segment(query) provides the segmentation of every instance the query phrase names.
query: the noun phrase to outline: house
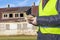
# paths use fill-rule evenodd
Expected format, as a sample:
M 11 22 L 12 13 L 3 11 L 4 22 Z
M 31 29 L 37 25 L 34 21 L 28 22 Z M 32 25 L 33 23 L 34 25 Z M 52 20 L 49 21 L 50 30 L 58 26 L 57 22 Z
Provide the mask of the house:
M 20 7 L 10 7 L 10 6 L 9 4 L 7 8 L 0 8 L 0 35 L 23 35 L 21 34 L 26 35 L 36 35 L 36 27 L 31 24 L 29 24 L 27 18 L 29 14 L 31 14 L 35 16 L 37 16 L 38 11 L 38 7 L 37 5 L 36 7 L 34 2 L 32 6 Z

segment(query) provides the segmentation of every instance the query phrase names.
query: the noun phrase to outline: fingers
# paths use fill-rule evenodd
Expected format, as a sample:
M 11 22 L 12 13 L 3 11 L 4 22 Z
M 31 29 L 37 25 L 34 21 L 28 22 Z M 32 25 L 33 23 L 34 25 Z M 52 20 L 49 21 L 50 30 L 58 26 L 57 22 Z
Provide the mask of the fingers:
M 35 18 L 31 15 L 28 15 L 27 19 L 30 21 L 33 21 L 34 19 Z
M 36 26 L 37 26 L 37 21 L 35 16 L 34 21 L 32 21 L 32 24 Z
M 32 24 L 36 26 L 37 24 L 36 19 L 37 18 L 31 15 L 28 15 L 27 19 L 30 24 Z
M 32 23 L 32 22 L 34 19 L 35 18 L 31 15 L 28 15 L 27 19 L 29 23 L 33 24 Z
M 35 26 L 37 26 L 37 25 L 36 21 L 28 21 L 29 23 Z
M 32 22 L 34 22 L 29 20 L 28 23 L 33 24 Z

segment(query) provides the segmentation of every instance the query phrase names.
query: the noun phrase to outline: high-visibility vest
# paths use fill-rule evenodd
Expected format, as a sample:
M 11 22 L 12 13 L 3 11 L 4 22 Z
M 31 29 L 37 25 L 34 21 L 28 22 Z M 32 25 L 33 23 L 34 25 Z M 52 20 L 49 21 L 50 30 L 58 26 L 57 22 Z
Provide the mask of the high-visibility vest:
M 56 9 L 56 6 L 57 0 L 49 0 L 45 6 L 43 10 L 42 7 L 42 0 L 40 0 L 39 9 L 39 16 L 49 16 L 54 15 L 58 15 L 58 13 Z M 44 27 L 40 26 L 40 31 L 44 34 L 50 33 L 51 34 L 60 34 L 60 28 L 56 27 Z

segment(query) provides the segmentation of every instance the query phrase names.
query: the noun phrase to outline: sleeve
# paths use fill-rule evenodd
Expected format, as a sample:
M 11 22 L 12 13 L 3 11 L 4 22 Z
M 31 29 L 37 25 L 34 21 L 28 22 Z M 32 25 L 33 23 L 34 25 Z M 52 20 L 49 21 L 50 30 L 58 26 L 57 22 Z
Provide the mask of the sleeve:
M 37 17 L 36 21 L 37 19 L 37 22 L 38 25 L 47 26 L 55 26 L 60 25 L 60 0 L 58 0 L 57 3 L 56 8 L 58 12 L 58 15 L 52 16 L 43 16 Z
M 53 26 L 60 25 L 60 13 L 59 15 L 53 16 L 46 16 L 42 17 L 41 15 L 41 17 L 37 17 L 36 21 L 37 19 L 37 22 L 38 25 L 47 26 Z

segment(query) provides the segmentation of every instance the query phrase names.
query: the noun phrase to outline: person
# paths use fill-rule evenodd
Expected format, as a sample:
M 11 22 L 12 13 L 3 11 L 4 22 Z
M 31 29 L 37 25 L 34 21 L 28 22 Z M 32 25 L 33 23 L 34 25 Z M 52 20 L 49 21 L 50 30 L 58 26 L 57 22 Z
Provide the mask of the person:
M 28 22 L 34 25 L 38 25 L 38 33 L 37 40 L 60 40 L 60 0 L 40 0 L 39 7 L 39 12 L 37 17 L 35 17 L 31 15 L 28 16 Z

